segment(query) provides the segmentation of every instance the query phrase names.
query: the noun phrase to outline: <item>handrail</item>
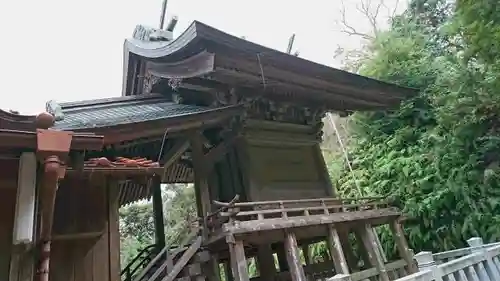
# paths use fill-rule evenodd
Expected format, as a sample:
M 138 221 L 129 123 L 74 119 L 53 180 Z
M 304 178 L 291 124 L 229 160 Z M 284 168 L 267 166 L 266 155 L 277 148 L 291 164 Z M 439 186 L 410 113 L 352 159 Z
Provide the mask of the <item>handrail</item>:
M 165 269 L 169 266 L 173 265 L 173 261 L 176 256 L 180 253 L 186 249 L 186 244 L 188 244 L 193 238 L 197 236 L 198 232 L 199 231 L 192 231 L 190 234 L 185 237 L 181 243 L 178 248 L 177 248 L 171 253 L 170 254 L 166 261 L 163 262 L 156 270 L 153 274 L 153 275 L 149 277 L 148 281 L 152 281 L 156 280 Z M 136 281 L 142 280 L 138 278 Z
M 156 244 L 152 244 L 144 248 L 133 258 L 121 272 L 120 275 L 122 278 L 125 277 L 125 281 L 131 281 L 134 275 L 140 267 L 142 267 L 147 260 L 149 258 L 150 258 L 157 246 Z M 138 265 L 135 263 L 139 261 Z
M 153 277 L 157 278 L 161 272 L 165 269 L 169 262 L 173 261 L 173 259 L 177 254 L 185 249 L 185 244 L 189 242 L 193 238 L 196 236 L 199 231 L 198 227 L 196 230 L 192 230 L 190 234 L 185 237 L 184 238 L 177 247 L 172 247 L 172 245 L 166 245 L 159 251 L 155 255 L 144 267 L 143 265 L 142 271 L 136 276 L 131 276 L 135 278 L 126 281 L 133 281 L 131 280 L 138 281 L 143 280 L 150 271 L 154 269 L 153 275 L 149 279 L 155 280 L 151 278 Z M 163 257 L 166 257 L 166 261 L 161 264 L 159 268 L 155 268 L 155 265 L 157 265 Z M 173 227 L 175 228 L 180 225 L 186 222 L 184 221 L 180 221 Z M 173 252 L 169 252 L 172 248 Z
M 339 198 L 329 197 L 327 198 L 301 199 L 291 200 L 284 200 L 266 201 L 244 202 L 222 202 L 214 200 L 213 202 L 216 206 L 227 207 L 252 207 L 262 205 L 282 204 L 293 203 L 317 203 L 335 201 L 352 201 L 371 200 L 369 201 L 378 200 L 382 200 L 388 197 L 370 197 L 348 198 Z
M 442 263 L 442 261 L 447 262 L 451 259 L 457 258 L 471 254 L 473 251 L 479 248 L 489 248 L 500 245 L 500 242 L 494 242 L 496 243 L 485 244 L 478 247 L 469 247 L 451 250 L 434 254 L 433 255 L 434 260 L 438 262 L 438 263 Z
M 215 200 L 213 200 L 213 203 L 218 206 L 220 206 L 221 207 L 217 210 L 207 215 L 207 217 L 211 217 L 216 215 L 222 212 L 228 208 L 234 207 L 238 202 L 239 200 L 239 196 L 237 193 L 232 200 L 228 202 L 223 202 Z

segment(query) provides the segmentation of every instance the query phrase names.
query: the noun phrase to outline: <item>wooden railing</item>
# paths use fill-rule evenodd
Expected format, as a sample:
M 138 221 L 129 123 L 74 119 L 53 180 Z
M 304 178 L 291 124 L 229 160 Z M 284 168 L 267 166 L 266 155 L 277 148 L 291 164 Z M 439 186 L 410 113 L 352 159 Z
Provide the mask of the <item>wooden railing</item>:
M 143 270 L 156 254 L 159 250 L 156 244 L 153 244 L 146 247 L 139 252 L 127 265 L 121 272 L 121 280 L 126 281 L 132 281 L 133 277 L 137 274 Z
M 214 205 L 220 208 L 225 208 L 224 211 L 218 212 L 219 222 L 232 221 L 240 221 L 259 220 L 271 218 L 287 218 L 300 216 L 319 215 L 342 212 L 347 212 L 379 209 L 389 207 L 389 201 L 384 197 L 366 197 L 362 198 L 325 198 L 311 199 L 289 200 L 250 202 L 225 202 L 213 201 Z
M 479 250 L 478 247 L 483 249 L 490 248 L 500 245 L 499 241 L 496 243 L 486 244 L 476 247 L 469 247 L 447 251 L 439 253 L 433 254 L 433 258 L 435 262 L 439 265 L 450 261 L 464 256 L 472 254 L 475 251 Z M 473 239 L 480 239 L 478 238 L 473 238 L 468 241 L 476 241 Z
M 471 247 L 437 254 L 434 255 L 430 252 L 422 252 L 414 256 L 419 268 L 419 272 L 404 277 L 396 278 L 392 277 L 391 280 L 400 281 L 495 281 L 500 280 L 500 244 L 496 243 L 487 245 L 483 245 L 482 238 L 472 238 L 467 241 Z M 337 275 L 327 280 L 330 281 L 356 281 L 365 279 L 369 276 L 361 275 L 357 273 L 346 275 Z M 449 259 L 453 257 L 459 257 L 440 264 L 436 262 L 435 258 L 442 259 Z M 371 276 L 377 276 L 376 270 Z

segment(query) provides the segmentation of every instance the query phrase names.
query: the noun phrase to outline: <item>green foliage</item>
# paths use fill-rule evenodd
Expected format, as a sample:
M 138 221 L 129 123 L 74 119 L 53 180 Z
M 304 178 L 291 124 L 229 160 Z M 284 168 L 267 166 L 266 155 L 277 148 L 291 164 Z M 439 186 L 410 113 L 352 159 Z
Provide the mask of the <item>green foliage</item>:
M 121 264 L 124 268 L 142 249 L 151 244 L 154 243 L 154 232 L 153 211 L 151 202 L 141 202 L 127 206 L 120 209 L 120 216 Z
M 477 58 L 488 65 L 497 66 L 500 55 L 500 7 L 498 1 L 482 0 L 457 0 L 457 15 L 456 26 L 467 45 L 467 50 L 466 57 Z
M 394 20 L 391 30 L 379 36 L 372 45 L 373 56 L 362 65 L 361 74 L 409 87 L 421 89 L 419 95 L 403 103 L 397 111 L 356 114 L 353 118 L 354 142 L 350 148 L 354 173 L 345 172 L 338 182 L 342 196 L 371 195 L 375 194 L 392 196 L 413 221 L 408 226 L 409 242 L 415 251 L 425 250 L 442 251 L 464 246 L 465 240 L 473 236 L 480 236 L 487 240 L 496 240 L 500 238 L 500 198 L 498 163 L 500 159 L 500 142 L 498 114 L 500 110 L 499 79 L 500 75 L 498 46 L 500 30 L 496 17 L 500 17 L 492 1 L 459 1 L 456 12 L 444 1 L 413 1 L 405 13 Z M 381 230 L 383 242 L 390 246 L 389 252 L 393 252 L 394 245 L 389 243 L 390 235 L 388 231 Z M 354 188 L 356 181 L 363 189 L 361 194 Z
M 172 245 L 176 245 L 181 242 L 181 240 L 189 234 L 191 228 L 191 224 L 197 219 L 195 196 L 193 185 L 170 185 L 169 191 L 171 192 L 170 198 L 164 203 L 165 229 L 167 244 Z
M 124 267 L 144 248 L 154 243 L 154 225 L 152 201 L 135 203 L 120 209 L 121 260 L 121 265 Z M 196 210 L 193 187 L 189 185 L 180 184 L 178 185 L 167 185 L 162 195 L 164 208 L 164 218 L 166 241 L 167 245 L 177 245 L 183 238 L 189 234 L 190 224 L 196 219 Z

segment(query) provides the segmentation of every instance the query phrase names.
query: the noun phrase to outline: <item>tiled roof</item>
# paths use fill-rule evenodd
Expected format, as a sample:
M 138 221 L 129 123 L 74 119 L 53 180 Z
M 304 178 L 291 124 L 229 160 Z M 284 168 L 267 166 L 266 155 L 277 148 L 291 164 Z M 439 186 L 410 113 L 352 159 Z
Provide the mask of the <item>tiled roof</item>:
M 210 110 L 209 108 L 198 106 L 179 104 L 170 101 L 166 101 L 162 96 L 155 95 L 144 97 L 123 97 L 99 100 L 61 104 L 64 119 L 56 122 L 52 128 L 66 130 L 72 130 L 98 128 L 126 124 L 157 120 L 167 118 L 176 117 L 198 113 Z
M 139 157 L 131 158 L 120 157 L 116 157 L 115 161 L 112 161 L 105 157 L 99 158 L 92 158 L 84 162 L 84 167 L 87 168 L 101 167 L 103 168 L 122 167 L 133 168 L 138 167 L 138 168 L 142 167 L 146 168 L 159 167 L 159 163 L 148 159 Z

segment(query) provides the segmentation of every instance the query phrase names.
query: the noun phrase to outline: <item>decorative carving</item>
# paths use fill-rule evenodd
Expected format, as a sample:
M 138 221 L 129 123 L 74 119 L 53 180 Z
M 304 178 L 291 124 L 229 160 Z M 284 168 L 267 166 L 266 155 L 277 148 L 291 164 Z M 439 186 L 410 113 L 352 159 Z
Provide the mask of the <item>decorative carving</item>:
M 242 102 L 242 100 L 238 95 L 236 89 L 232 88 L 230 90 L 226 91 L 217 91 L 213 93 L 214 99 L 212 106 L 216 107 L 234 105 L 238 104 L 238 103 Z
M 257 97 L 250 97 L 241 95 L 233 88 L 228 91 L 218 91 L 213 93 L 213 99 L 212 106 L 216 107 L 242 104 L 246 109 L 244 114 L 233 118 L 230 125 L 224 130 L 220 132 L 221 138 L 230 131 L 239 129 L 244 126 L 244 122 L 247 118 L 293 124 L 308 125 L 314 128 L 318 139 L 321 139 L 323 124 L 322 120 L 326 113 L 326 109 L 322 106 L 312 107 L 306 107 L 295 104 L 291 102 L 281 102 L 261 96 Z
M 309 107 L 305 107 L 287 102 L 279 102 L 265 98 L 260 97 L 248 102 L 247 116 L 253 119 L 259 119 L 264 120 L 298 124 L 314 126 L 321 122 L 322 119 L 326 112 L 323 108 L 317 107 L 313 108 Z
M 147 71 L 143 79 L 143 94 L 146 94 L 151 93 L 152 90 L 154 85 L 158 83 L 161 79 L 162 78 L 153 75 L 148 72 Z
M 51 114 L 47 112 L 42 112 L 36 116 L 35 123 L 37 129 L 47 129 L 53 126 L 55 121 L 55 117 Z
M 182 82 L 182 78 L 176 77 L 170 77 L 172 78 L 168 78 L 168 83 L 169 87 L 171 87 L 174 91 L 178 89 L 181 86 Z
M 182 104 L 184 100 L 184 99 L 179 93 L 175 92 L 173 92 L 172 94 L 171 92 L 172 100 L 173 102 L 178 104 Z
M 133 33 L 133 38 L 138 40 L 145 41 L 169 41 L 173 40 L 173 33 L 170 31 L 149 27 L 142 25 L 137 25 Z
M 60 121 L 64 119 L 64 114 L 60 105 L 54 100 L 50 100 L 46 102 L 46 112 L 54 116 L 55 120 L 56 121 Z

